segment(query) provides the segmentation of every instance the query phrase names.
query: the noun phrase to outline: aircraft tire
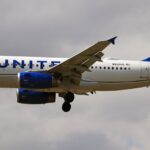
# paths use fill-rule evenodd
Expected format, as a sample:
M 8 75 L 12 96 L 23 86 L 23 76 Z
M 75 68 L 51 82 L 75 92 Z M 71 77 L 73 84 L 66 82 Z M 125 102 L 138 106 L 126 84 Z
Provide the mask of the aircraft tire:
M 74 101 L 74 97 L 75 97 L 73 93 L 69 92 L 67 93 L 66 93 L 64 98 L 65 102 L 72 103 Z
M 71 104 L 67 102 L 64 102 L 62 106 L 62 110 L 65 112 L 69 112 L 71 108 Z

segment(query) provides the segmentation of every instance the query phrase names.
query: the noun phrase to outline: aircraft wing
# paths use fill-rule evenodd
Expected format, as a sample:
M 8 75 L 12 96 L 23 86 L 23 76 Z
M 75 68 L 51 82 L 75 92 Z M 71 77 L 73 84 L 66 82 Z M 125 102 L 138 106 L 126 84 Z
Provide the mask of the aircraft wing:
M 78 84 L 81 77 L 81 74 L 86 71 L 90 71 L 89 68 L 89 67 L 97 61 L 102 61 L 101 59 L 103 55 L 104 55 L 102 51 L 110 44 L 115 44 L 115 39 L 118 37 L 115 37 L 105 41 L 101 41 L 95 44 L 87 49 L 76 55 L 65 61 L 58 65 L 52 68 L 47 71 L 51 73 L 61 74 L 61 76 L 68 78 L 68 77 L 73 79 L 72 82 Z

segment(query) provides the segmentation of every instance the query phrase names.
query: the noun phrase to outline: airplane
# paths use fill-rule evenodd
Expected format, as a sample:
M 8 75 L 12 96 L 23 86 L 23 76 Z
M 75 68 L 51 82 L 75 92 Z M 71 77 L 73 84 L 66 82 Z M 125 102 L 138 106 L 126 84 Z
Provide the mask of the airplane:
M 103 51 L 107 46 L 111 44 L 115 44 L 115 40 L 117 36 L 105 41 L 100 41 L 78 54 L 70 58 L 66 58 L 30 57 L 8 56 L 0 56 L 0 88 L 17 88 L 17 102 L 24 104 L 39 104 L 54 103 L 56 100 L 56 94 L 64 99 L 64 102 L 61 109 L 65 112 L 69 112 L 71 109 L 71 103 L 74 101 L 75 95 L 88 95 L 89 93 L 93 94 L 97 91 L 110 91 L 123 90 L 150 86 L 150 58 L 147 58 L 141 61 L 122 60 L 111 58 L 106 58 L 102 59 L 103 55 Z

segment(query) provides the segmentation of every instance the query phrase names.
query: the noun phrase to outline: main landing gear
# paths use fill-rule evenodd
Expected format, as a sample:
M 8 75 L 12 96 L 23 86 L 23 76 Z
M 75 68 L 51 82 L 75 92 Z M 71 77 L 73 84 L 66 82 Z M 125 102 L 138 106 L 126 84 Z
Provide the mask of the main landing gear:
M 62 110 L 65 112 L 69 112 L 71 108 L 71 104 L 69 103 L 72 103 L 74 99 L 74 94 L 70 92 L 67 93 L 62 96 L 63 97 L 65 101 L 62 106 Z

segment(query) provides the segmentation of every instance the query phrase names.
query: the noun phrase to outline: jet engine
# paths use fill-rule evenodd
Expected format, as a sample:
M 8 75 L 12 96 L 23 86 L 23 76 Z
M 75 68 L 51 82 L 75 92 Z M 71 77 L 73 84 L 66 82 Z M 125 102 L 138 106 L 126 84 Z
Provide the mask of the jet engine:
M 17 101 L 18 103 L 31 104 L 40 104 L 51 103 L 55 102 L 56 97 L 56 93 L 54 93 L 40 92 L 28 90 L 22 89 L 18 89 L 17 92 Z
M 48 73 L 34 72 L 20 72 L 22 73 L 18 73 L 18 77 L 19 87 L 22 88 L 37 89 L 48 88 L 52 87 L 53 83 L 51 82 L 53 82 L 53 78 L 52 74 Z

